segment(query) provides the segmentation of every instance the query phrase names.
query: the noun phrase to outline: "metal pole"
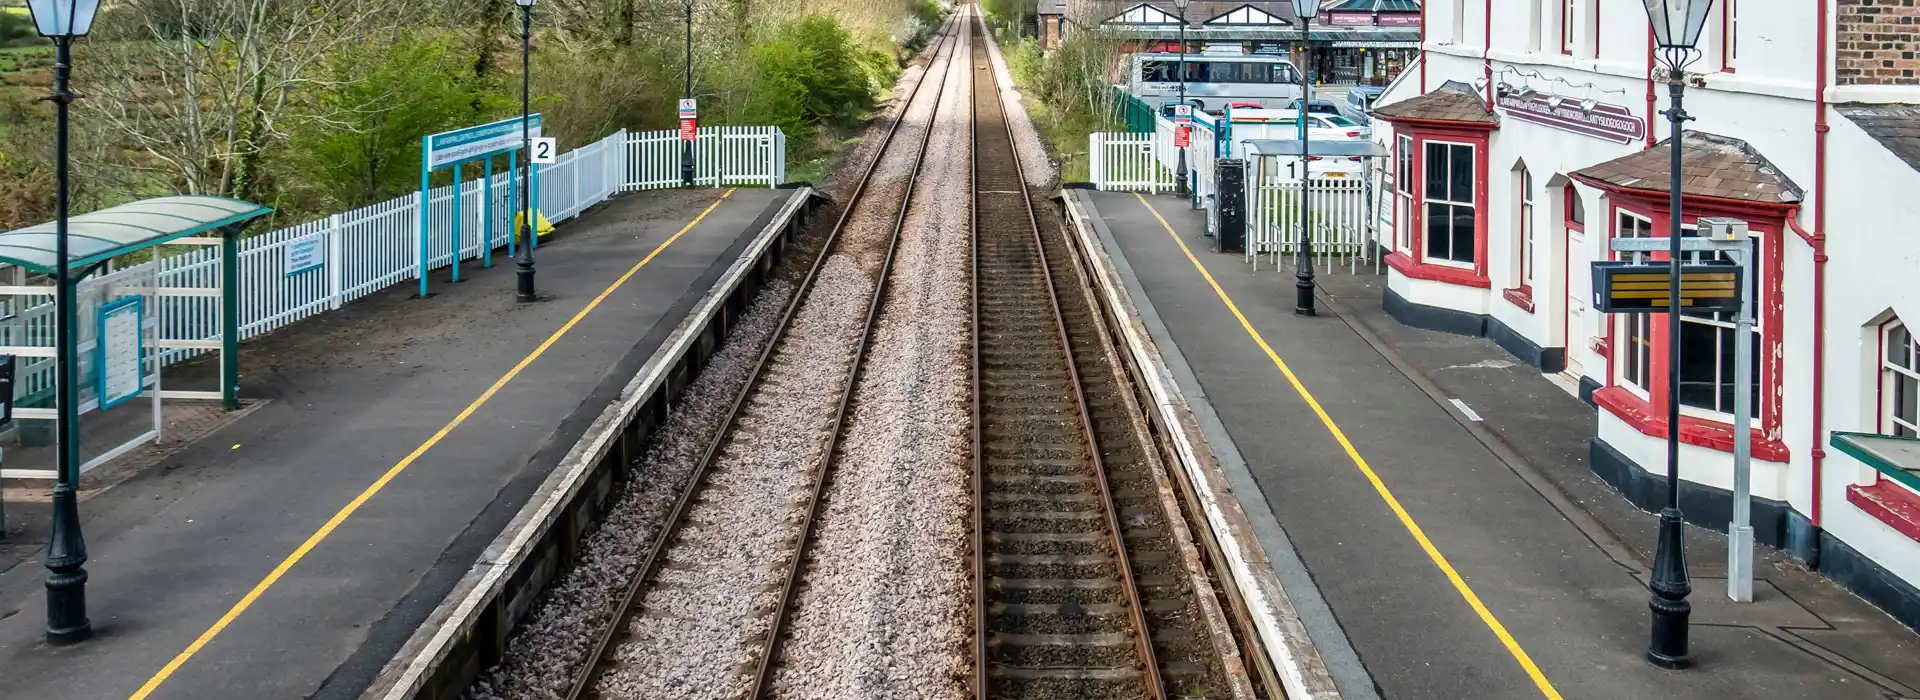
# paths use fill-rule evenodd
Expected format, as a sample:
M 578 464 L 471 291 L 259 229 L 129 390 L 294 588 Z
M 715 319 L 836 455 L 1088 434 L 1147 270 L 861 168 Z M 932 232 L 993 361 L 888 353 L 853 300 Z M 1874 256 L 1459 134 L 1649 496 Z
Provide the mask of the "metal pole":
M 87 640 L 93 632 L 86 611 L 85 586 L 89 576 L 82 566 L 88 559 L 77 510 L 78 436 L 77 404 L 73 390 L 75 306 L 76 301 L 68 267 L 69 252 L 68 235 L 68 119 L 70 103 L 78 96 L 69 90 L 71 37 L 55 37 L 56 58 L 53 93 L 48 98 L 56 104 L 56 252 L 55 256 L 56 306 L 56 389 L 57 475 L 52 497 L 51 533 L 45 558 L 47 599 L 47 641 L 58 646 Z
M 1667 505 L 1661 512 L 1656 554 L 1650 584 L 1651 640 L 1645 656 L 1651 664 L 1671 669 L 1681 669 L 1692 665 L 1688 650 L 1688 624 L 1691 607 L 1686 599 L 1691 590 L 1684 554 L 1684 525 L 1679 503 L 1679 456 L 1681 332 L 1682 201 L 1683 129 L 1687 116 L 1682 106 L 1685 73 L 1675 65 L 1670 71 L 1671 109 L 1666 113 L 1670 124 L 1670 245 L 1668 305 L 1667 440 Z
M 1185 105 L 1187 101 L 1186 90 L 1187 75 L 1185 58 L 1187 45 L 1185 39 L 1185 32 L 1187 25 L 1184 4 L 1179 9 L 1179 92 L 1178 104 Z M 1182 197 L 1191 197 L 1191 190 L 1188 182 L 1189 172 L 1187 157 L 1187 148 L 1183 146 L 1177 149 L 1176 194 Z M 1176 130 L 1180 128 L 1176 120 Z
M 682 0 L 685 11 L 685 79 L 683 97 L 687 99 L 693 99 L 692 86 L 693 75 L 692 70 L 693 11 L 694 7 L 693 0 Z M 694 150 L 694 140 L 682 140 L 682 160 L 681 171 L 684 187 L 693 187 L 695 175 Z
M 521 226 L 522 243 L 521 256 L 517 263 L 517 300 L 521 302 L 536 302 L 534 246 L 533 239 L 537 231 L 531 188 L 534 172 L 539 166 L 532 158 L 530 135 L 530 49 L 531 5 L 522 5 L 523 25 L 523 105 L 522 122 L 523 148 L 529 155 L 528 164 L 529 174 L 522 179 L 523 193 L 523 220 Z
M 1294 311 L 1296 315 L 1315 316 L 1314 276 L 1308 218 L 1309 213 L 1310 171 L 1310 133 L 1308 127 L 1308 119 L 1311 96 L 1311 78 L 1306 72 L 1301 71 L 1302 96 L 1297 116 L 1301 146 L 1301 178 L 1299 200 L 1298 244 L 1296 254 L 1296 303 Z M 1305 63 L 1310 68 L 1312 64 L 1311 44 L 1303 42 Z M 1310 18 L 1302 18 L 1303 37 L 1310 26 Z
M 1753 325 L 1752 296 L 1754 268 L 1754 256 L 1751 239 L 1741 240 L 1732 254 L 1742 270 L 1742 285 L 1739 310 L 1736 316 L 1734 426 L 1734 493 L 1733 516 L 1729 531 L 1728 576 L 1728 597 L 1737 602 L 1753 602 L 1754 531 L 1751 522 L 1751 483 L 1750 442 L 1752 350 L 1751 330 Z

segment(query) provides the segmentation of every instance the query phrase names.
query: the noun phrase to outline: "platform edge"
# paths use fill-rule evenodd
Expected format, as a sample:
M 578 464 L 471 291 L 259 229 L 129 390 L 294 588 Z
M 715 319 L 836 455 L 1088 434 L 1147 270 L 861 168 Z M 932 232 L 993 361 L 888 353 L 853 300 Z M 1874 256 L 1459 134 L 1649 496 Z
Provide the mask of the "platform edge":
M 774 266 L 764 258 L 785 249 L 774 241 L 789 242 L 822 197 L 809 186 L 794 190 L 746 248 L 622 390 L 618 399 L 603 410 L 520 510 L 359 696 L 364 700 L 455 698 L 485 665 L 483 658 L 496 655 L 508 637 L 496 630 L 509 630 L 557 571 L 533 571 L 556 562 L 557 548 L 569 548 L 585 523 L 575 522 L 575 513 L 597 512 L 598 500 L 607 496 L 610 479 L 645 436 L 632 429 L 643 408 L 656 407 L 661 411 L 689 383 L 724 336 L 724 326 L 733 320 L 723 310 L 745 308 L 733 298 L 752 274 L 766 275 Z M 708 338 L 717 321 L 723 326 L 716 337 Z M 555 532 L 564 525 L 567 531 L 556 539 Z
M 1094 207 L 1084 190 L 1068 190 L 1062 198 L 1078 243 L 1097 273 L 1092 277 L 1110 309 L 1123 319 L 1120 329 L 1126 352 L 1142 376 L 1161 424 L 1176 427 L 1167 432 L 1182 470 L 1201 498 L 1207 530 L 1220 544 L 1235 584 L 1252 616 L 1268 661 L 1276 671 L 1290 700 L 1336 700 L 1342 695 L 1255 534 L 1188 402 L 1150 333 L 1131 294 L 1095 229 L 1098 217 L 1087 212 Z

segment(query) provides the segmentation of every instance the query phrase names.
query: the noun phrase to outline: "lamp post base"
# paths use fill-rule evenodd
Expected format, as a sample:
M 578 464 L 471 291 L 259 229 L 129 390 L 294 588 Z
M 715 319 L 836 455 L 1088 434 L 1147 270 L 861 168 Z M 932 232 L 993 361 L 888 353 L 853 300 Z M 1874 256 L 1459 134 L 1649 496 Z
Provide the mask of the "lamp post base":
M 516 263 L 517 289 L 517 302 L 533 302 L 538 300 L 535 288 L 535 271 L 530 261 L 522 260 Z
M 85 590 L 89 575 L 83 567 L 88 555 L 81 537 L 76 494 L 72 486 L 63 483 L 56 486 L 52 497 L 53 513 L 52 531 L 45 560 L 46 575 L 44 584 L 47 592 L 47 642 L 56 646 L 78 643 L 91 637 L 92 629 L 87 614 Z
M 1651 640 L 1646 652 L 1648 662 L 1663 668 L 1676 670 L 1690 667 L 1693 663 L 1688 651 L 1688 629 L 1691 606 L 1686 599 L 1691 590 L 1684 555 L 1684 526 L 1681 513 L 1677 508 L 1669 507 L 1661 511 L 1655 563 L 1649 587 L 1652 594 L 1649 604 L 1652 615 Z
M 1316 309 L 1314 295 L 1314 284 L 1310 277 L 1296 278 L 1296 302 L 1294 313 L 1301 316 L 1316 316 Z

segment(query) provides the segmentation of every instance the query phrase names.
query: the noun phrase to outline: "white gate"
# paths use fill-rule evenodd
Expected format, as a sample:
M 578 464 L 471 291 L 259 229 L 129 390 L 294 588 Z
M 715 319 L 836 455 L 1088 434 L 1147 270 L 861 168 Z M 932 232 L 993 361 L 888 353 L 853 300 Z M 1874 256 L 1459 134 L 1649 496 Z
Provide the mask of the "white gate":
M 785 180 L 785 136 L 778 128 L 759 126 L 698 128 L 694 142 L 695 186 L 755 185 L 773 187 Z M 627 138 L 627 190 L 639 190 L 678 187 L 682 185 L 682 157 L 684 145 L 677 130 L 631 132 Z
M 1108 191 L 1138 191 L 1153 192 L 1172 191 L 1174 183 L 1173 171 L 1160 164 L 1155 153 L 1155 133 L 1120 133 L 1100 132 L 1089 135 L 1090 177 L 1097 189 Z
M 1366 176 L 1341 178 L 1313 177 L 1306 193 L 1308 238 L 1315 263 L 1331 270 L 1337 263 L 1344 262 L 1354 269 L 1373 258 L 1377 213 L 1373 199 L 1374 190 Z M 1274 157 L 1260 157 L 1249 163 L 1247 205 L 1249 214 L 1246 259 L 1257 266 L 1262 256 L 1277 266 L 1282 262 L 1291 262 L 1300 238 L 1302 180 L 1282 179 Z

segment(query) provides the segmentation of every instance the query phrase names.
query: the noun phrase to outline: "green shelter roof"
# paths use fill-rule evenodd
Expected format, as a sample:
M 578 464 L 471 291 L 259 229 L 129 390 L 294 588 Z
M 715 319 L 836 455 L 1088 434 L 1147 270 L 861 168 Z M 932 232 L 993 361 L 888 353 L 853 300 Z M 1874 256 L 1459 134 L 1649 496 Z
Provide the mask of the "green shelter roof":
M 230 198 L 198 195 L 182 195 L 147 199 L 70 217 L 68 228 L 68 269 L 85 267 L 108 259 L 180 238 L 239 224 L 272 211 L 269 207 Z M 0 233 L 0 261 L 19 265 L 31 271 L 50 274 L 56 271 L 56 223 L 49 222 Z

